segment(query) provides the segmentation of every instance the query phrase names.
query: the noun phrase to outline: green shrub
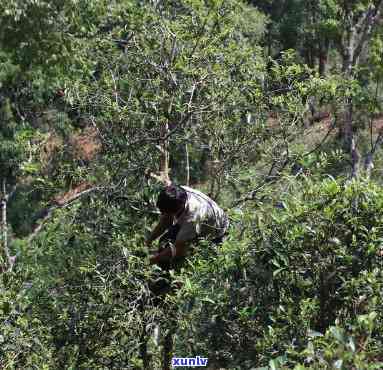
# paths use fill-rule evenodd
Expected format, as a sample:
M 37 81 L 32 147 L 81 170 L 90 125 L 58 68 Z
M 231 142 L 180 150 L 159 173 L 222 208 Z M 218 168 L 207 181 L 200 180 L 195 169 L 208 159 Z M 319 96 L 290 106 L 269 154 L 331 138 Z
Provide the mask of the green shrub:
M 379 361 L 378 350 L 382 345 L 380 332 L 382 320 L 381 248 L 383 239 L 383 191 L 373 183 L 359 182 L 340 184 L 330 178 L 317 182 L 305 178 L 302 182 L 295 182 L 289 194 L 283 196 L 282 202 L 284 209 L 269 210 L 265 207 L 254 214 L 248 209 L 241 222 L 234 225 L 230 238 L 219 250 L 218 255 L 195 259 L 190 273 L 184 275 L 185 283 L 182 299 L 186 299 L 190 305 L 185 305 L 181 317 L 187 321 L 179 333 L 179 353 L 200 353 L 209 357 L 209 361 L 226 367 L 242 369 L 258 366 L 280 366 L 292 366 L 310 361 L 302 355 L 314 347 L 310 360 L 319 363 L 321 350 L 326 352 L 325 360 L 330 367 L 336 362 L 346 368 L 350 364 L 356 365 L 363 362 L 373 364 Z M 345 335 L 354 336 L 355 352 L 347 352 L 349 347 L 343 345 L 342 350 L 334 350 L 333 330 L 344 331 Z M 361 323 L 374 317 L 374 329 Z M 321 336 L 312 341 L 314 332 Z M 241 226 L 247 230 L 241 237 Z M 360 338 L 369 338 L 367 348 L 365 340 Z M 208 253 L 203 249 L 200 257 Z M 328 346 L 333 352 L 324 351 Z M 335 324 L 337 329 L 331 329 Z

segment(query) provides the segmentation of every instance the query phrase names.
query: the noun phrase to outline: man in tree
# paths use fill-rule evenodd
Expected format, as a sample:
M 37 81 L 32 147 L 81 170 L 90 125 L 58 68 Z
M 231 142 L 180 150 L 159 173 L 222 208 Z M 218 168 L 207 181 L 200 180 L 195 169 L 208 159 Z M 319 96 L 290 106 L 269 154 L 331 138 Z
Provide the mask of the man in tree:
M 153 241 L 160 237 L 160 250 L 150 257 L 150 263 L 159 265 L 165 273 L 162 277 L 149 283 L 149 288 L 155 298 L 154 305 L 160 304 L 161 298 L 171 290 L 169 269 L 173 268 L 177 270 L 184 260 L 192 241 L 202 238 L 210 239 L 213 244 L 221 243 L 229 225 L 228 217 L 222 209 L 211 199 L 201 192 L 186 186 L 169 185 L 165 187 L 158 196 L 157 205 L 161 213 L 160 221 L 151 233 L 146 242 L 148 248 Z M 171 329 L 164 339 L 163 349 L 164 357 L 163 363 L 168 367 L 172 356 L 173 336 L 176 323 L 168 321 Z M 144 339 L 141 352 L 145 355 L 147 339 Z M 169 312 L 169 318 L 175 316 Z
M 191 242 L 201 238 L 206 238 L 215 244 L 221 243 L 229 225 L 228 217 L 225 213 L 211 198 L 199 191 L 186 186 L 180 186 L 172 185 L 164 188 L 159 195 L 157 205 L 161 212 L 161 216 L 158 224 L 154 229 L 147 240 L 146 245 L 150 246 L 153 241 L 164 234 L 160 239 L 160 244 L 166 243 L 161 250 L 150 257 L 150 263 L 160 265 L 163 269 L 168 270 L 172 263 L 176 264 L 184 260 Z

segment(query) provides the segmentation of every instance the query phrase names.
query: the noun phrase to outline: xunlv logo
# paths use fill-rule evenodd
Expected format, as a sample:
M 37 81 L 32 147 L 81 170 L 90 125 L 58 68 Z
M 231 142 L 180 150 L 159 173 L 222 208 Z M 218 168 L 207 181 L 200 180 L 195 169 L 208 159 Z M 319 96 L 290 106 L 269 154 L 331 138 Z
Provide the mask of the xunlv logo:
M 198 356 L 194 358 L 172 358 L 172 367 L 183 366 L 207 366 L 208 359 L 207 358 L 203 358 L 199 356 Z

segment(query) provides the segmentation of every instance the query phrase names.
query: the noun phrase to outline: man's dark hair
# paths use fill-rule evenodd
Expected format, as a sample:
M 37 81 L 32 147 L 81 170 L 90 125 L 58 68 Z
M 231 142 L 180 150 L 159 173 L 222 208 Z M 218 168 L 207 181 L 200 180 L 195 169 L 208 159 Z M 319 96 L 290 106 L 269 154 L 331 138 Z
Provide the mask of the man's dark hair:
M 157 207 L 158 207 L 161 213 L 175 213 L 179 211 L 183 207 L 185 203 L 187 198 L 187 194 L 185 190 L 181 187 L 176 185 L 171 185 L 164 188 L 160 193 L 158 197 L 157 203 Z

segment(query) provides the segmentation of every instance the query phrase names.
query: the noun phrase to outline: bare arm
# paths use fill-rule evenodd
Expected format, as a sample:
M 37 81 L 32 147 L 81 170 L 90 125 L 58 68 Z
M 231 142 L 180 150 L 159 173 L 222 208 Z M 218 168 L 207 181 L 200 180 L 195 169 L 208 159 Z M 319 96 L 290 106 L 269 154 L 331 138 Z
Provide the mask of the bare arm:
M 170 260 L 174 257 L 178 257 L 185 256 L 187 248 L 186 249 L 187 243 L 183 241 L 176 241 L 175 244 L 175 254 L 172 258 L 172 251 L 170 247 L 168 247 L 163 250 L 162 251 L 155 254 L 150 257 L 150 264 L 157 264 L 161 262 L 165 262 Z
M 167 215 L 161 215 L 160 219 L 158 223 L 151 233 L 146 242 L 147 246 L 148 245 L 152 244 L 150 243 L 155 240 L 165 232 L 165 230 L 171 226 L 173 222 L 173 216 Z

